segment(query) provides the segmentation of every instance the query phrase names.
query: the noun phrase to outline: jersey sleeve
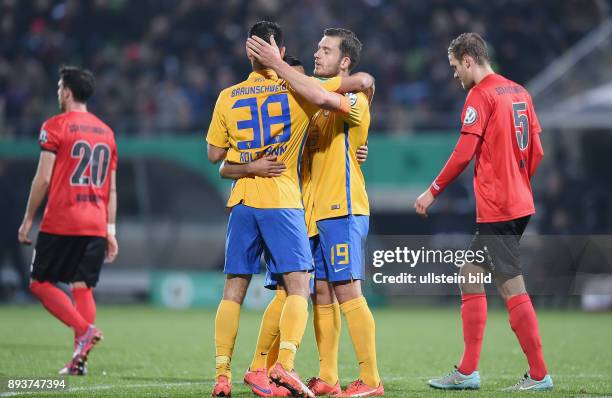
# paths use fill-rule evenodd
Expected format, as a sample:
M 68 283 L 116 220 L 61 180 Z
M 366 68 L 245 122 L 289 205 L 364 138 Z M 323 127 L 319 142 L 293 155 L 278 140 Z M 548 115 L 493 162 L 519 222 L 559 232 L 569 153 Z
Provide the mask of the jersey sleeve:
M 39 136 L 39 144 L 42 150 L 48 151 L 56 153 L 59 148 L 61 141 L 61 125 L 57 119 L 51 119 L 42 124 Z
M 216 103 L 206 138 L 207 143 L 220 148 L 229 148 L 229 136 L 225 116 L 223 112 L 225 105 L 223 98 L 223 91 L 219 96 Z
M 112 171 L 116 171 L 118 162 L 118 155 L 116 143 L 114 139 L 113 140 L 113 148 L 111 158 L 110 170 Z
M 467 96 L 462 113 L 462 125 L 461 132 L 473 134 L 480 136 L 484 135 L 491 112 L 491 106 L 485 94 L 480 89 L 472 89 Z
M 534 134 L 539 134 L 542 130 L 542 129 L 535 111 L 532 101 L 531 96 L 529 99 L 529 111 L 530 131 Z
M 364 120 L 364 116 L 369 109 L 369 105 L 368 100 L 366 95 L 362 93 L 346 93 L 346 97 L 350 106 L 350 109 L 348 113 L 343 115 L 343 118 L 349 125 L 356 126 L 360 125 Z

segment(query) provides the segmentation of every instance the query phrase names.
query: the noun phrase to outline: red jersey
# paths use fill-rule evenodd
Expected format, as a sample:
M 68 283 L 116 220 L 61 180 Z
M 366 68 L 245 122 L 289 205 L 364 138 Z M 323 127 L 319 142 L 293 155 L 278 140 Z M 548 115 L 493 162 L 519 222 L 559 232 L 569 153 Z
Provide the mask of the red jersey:
M 490 74 L 469 91 L 462 114 L 463 125 L 461 132 L 479 135 L 483 141 L 476 151 L 474 174 L 474 185 L 478 223 L 506 221 L 533 214 L 535 210 L 529 172 L 534 157 L 531 142 L 533 136 L 541 132 L 541 128 L 534 110 L 531 97 L 525 88 L 497 74 Z
M 107 210 L 110 188 L 110 176 L 117 166 L 117 153 L 113 130 L 94 115 L 88 112 L 73 111 L 57 115 L 47 120 L 42 126 L 39 141 L 42 150 L 54 152 L 56 156 L 49 189 L 47 203 L 40 230 L 44 232 L 60 235 L 107 236 Z

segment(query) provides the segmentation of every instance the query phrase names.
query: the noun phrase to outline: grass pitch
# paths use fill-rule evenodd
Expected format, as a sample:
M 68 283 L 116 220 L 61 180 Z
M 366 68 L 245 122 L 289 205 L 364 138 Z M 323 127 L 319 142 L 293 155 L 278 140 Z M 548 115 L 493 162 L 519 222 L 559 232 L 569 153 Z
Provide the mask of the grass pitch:
M 214 373 L 214 356 L 213 335 L 214 311 L 206 310 L 172 311 L 144 306 L 112 307 L 101 306 L 98 311 L 98 325 L 104 332 L 105 339 L 90 353 L 89 376 L 68 378 L 70 390 L 56 393 L 42 392 L 16 395 L 0 388 L 0 396 L 74 397 L 205 397 L 210 395 Z M 377 309 L 373 311 L 377 324 L 378 362 L 387 397 L 484 397 L 513 396 L 498 391 L 516 382 L 527 367 L 523 354 L 509 326 L 505 310 L 490 310 L 480 366 L 482 389 L 478 392 L 443 392 L 429 389 L 426 384 L 427 378 L 446 374 L 460 358 L 462 347 L 458 307 L 423 309 Z M 555 384 L 555 390 L 548 393 L 527 393 L 552 397 L 578 397 L 612 395 L 612 316 L 608 314 L 593 314 L 570 311 L 542 311 L 539 318 L 546 359 Z M 70 330 L 53 318 L 40 306 L 0 307 L 0 377 L 53 377 L 71 355 L 72 337 Z M 238 339 L 233 359 L 234 397 L 252 397 L 252 393 L 242 383 L 243 372 L 248 367 L 258 332 L 260 313 L 243 311 Z M 318 361 L 312 329 L 309 325 L 296 362 L 298 372 L 305 379 L 316 374 Z M 340 352 L 340 375 L 343 386 L 357 377 L 358 368 L 345 324 L 343 324 Z

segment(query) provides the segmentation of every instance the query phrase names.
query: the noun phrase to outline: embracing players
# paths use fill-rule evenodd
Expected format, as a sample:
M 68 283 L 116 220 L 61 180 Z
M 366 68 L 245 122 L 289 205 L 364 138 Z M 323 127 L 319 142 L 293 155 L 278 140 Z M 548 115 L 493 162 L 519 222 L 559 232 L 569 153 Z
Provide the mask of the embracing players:
M 48 199 L 33 255 L 30 290 L 51 314 L 74 330 L 74 351 L 72 359 L 60 370 L 60 374 L 82 375 L 86 373 L 86 363 L 89 352 L 102 337 L 101 331 L 95 327 L 96 307 L 92 290 L 96 286 L 104 260 L 113 261 L 119 251 L 115 236 L 117 151 L 113 131 L 97 117 L 87 111 L 86 102 L 94 92 L 95 82 L 91 72 L 75 67 L 61 67 L 58 85 L 58 101 L 62 113 L 51 118 L 42 125 L 39 139 L 41 150 L 37 171 L 33 180 L 25 214 L 18 233 L 20 243 L 31 244 L 29 235 L 35 215 L 48 192 Z M 58 282 L 70 283 L 74 304 L 66 294 L 54 285 Z
M 543 151 L 539 136 L 541 129 L 529 94 L 523 87 L 497 74 L 492 70 L 485 41 L 477 33 L 464 33 L 451 42 L 448 51 L 449 61 L 455 77 L 468 92 L 462 115 L 463 123 L 459 140 L 449 160 L 429 189 L 419 196 L 414 205 L 417 213 L 425 217 L 429 207 L 450 182 L 457 177 L 475 156 L 474 184 L 477 218 L 476 233 L 471 245 L 471 250 L 485 250 L 485 264 L 467 264 L 461 268 L 461 275 L 494 273 L 498 290 L 507 307 L 511 327 L 516 335 L 529 364 L 529 370 L 516 384 L 506 389 L 510 391 L 552 390 L 553 384 L 545 364 L 536 314 L 526 290 L 520 263 L 520 239 L 535 209 L 530 181 L 543 157 Z M 487 302 L 483 284 L 461 284 L 462 299 L 461 314 L 463 324 L 464 352 L 459 366 L 446 376 L 428 381 L 431 387 L 442 389 L 480 389 L 480 376 L 477 372 L 487 314 Z
M 280 317 L 280 346 L 278 360 L 270 372 L 270 378 L 277 384 L 285 387 L 297 396 L 314 396 L 293 370 L 294 358 L 302 338 L 308 315 L 309 272 L 312 268 L 312 259 L 306 229 L 300 191 L 298 166 L 310 119 L 320 108 L 347 113 L 351 109 L 347 98 L 331 91 L 357 91 L 363 88 L 371 77 L 362 75 L 344 79 L 338 78 L 319 83 L 295 70 L 281 59 L 276 72 L 261 65 L 253 53 L 253 47 L 247 44 L 247 51 L 254 70 L 245 81 L 222 91 L 219 96 L 207 136 L 209 161 L 217 162 L 224 159 L 236 163 L 246 163 L 266 155 L 277 156 L 287 166 L 286 171 L 276 178 L 249 177 L 236 180 L 227 205 L 231 210 L 228 225 L 224 271 L 227 275 L 223 299 L 220 303 L 215 321 L 216 379 L 213 396 L 228 396 L 231 392 L 230 362 L 238 328 L 240 308 L 252 274 L 259 273 L 260 255 L 264 254 L 269 272 L 283 280 L 287 295 Z M 278 24 L 264 21 L 254 24 L 248 35 L 264 42 L 276 40 L 282 45 L 282 32 Z M 283 56 L 284 46 L 278 55 Z

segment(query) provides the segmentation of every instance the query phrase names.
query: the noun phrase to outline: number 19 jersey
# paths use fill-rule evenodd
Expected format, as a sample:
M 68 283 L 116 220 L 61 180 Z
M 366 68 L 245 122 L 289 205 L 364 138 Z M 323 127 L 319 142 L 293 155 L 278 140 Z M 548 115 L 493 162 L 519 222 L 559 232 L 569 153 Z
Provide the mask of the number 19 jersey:
M 253 208 L 303 208 L 300 186 L 300 162 L 310 119 L 320 109 L 292 92 L 286 81 L 279 79 L 275 72 L 269 70 L 253 71 L 247 80 L 223 90 L 219 95 L 207 135 L 207 142 L 217 147 L 228 149 L 226 160 L 235 163 L 248 163 L 266 155 L 276 155 L 279 161 L 284 162 L 287 169 L 281 176 L 273 178 L 250 177 L 238 179 L 233 185 L 227 206 L 232 207 L 240 203 Z M 335 91 L 340 87 L 341 77 L 319 81 L 327 91 Z
M 57 115 L 47 120 L 42 126 L 39 138 L 40 150 L 54 152 L 56 157 L 48 193 L 48 198 L 40 230 L 44 232 L 59 235 L 96 236 L 106 237 L 108 213 L 107 208 L 110 189 L 110 175 L 117 167 L 117 150 L 113 131 L 94 115 L 88 112 L 71 111 Z

